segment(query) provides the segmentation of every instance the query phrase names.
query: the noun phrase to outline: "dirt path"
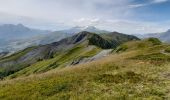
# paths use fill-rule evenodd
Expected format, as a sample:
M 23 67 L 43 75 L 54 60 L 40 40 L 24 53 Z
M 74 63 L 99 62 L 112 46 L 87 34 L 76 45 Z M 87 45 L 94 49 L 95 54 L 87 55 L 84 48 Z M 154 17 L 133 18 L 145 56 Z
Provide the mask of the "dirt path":
M 160 53 L 170 56 L 170 53 L 165 52 L 165 50 L 160 50 Z

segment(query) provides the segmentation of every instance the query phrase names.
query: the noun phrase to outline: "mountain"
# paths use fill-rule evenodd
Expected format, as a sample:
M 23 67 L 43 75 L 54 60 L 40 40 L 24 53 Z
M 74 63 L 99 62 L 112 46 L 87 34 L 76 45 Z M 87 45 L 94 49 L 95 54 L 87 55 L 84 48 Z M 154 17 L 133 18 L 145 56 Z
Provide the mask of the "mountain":
M 170 43 L 170 30 L 167 31 L 162 33 L 159 34 L 161 35 L 158 35 L 158 38 L 163 41 L 166 42 Z
M 75 35 L 50 44 L 37 46 L 30 47 L 23 50 L 14 54 L 0 59 L 0 66 L 1 73 L 0 71 L 0 76 L 3 77 L 7 76 L 23 69 L 25 74 L 26 73 L 24 69 L 28 67 L 28 69 L 26 69 L 26 71 L 35 69 L 34 70 L 34 72 L 43 72 L 58 67 L 64 67 L 70 64 L 76 59 L 80 59 L 87 58 L 93 56 L 103 49 L 111 49 L 115 48 L 121 44 L 128 41 L 139 40 L 139 39 L 133 36 L 121 34 L 122 33 L 112 33 L 104 35 L 100 35 L 84 31 Z M 37 68 L 31 68 L 35 66 L 37 66 Z
M 48 44 L 55 42 L 56 42 L 62 39 L 76 34 L 82 31 L 86 31 L 96 33 L 108 33 L 108 31 L 101 30 L 96 28 L 96 27 L 91 26 L 81 27 L 74 27 L 70 29 L 57 31 L 52 32 L 39 30 L 31 29 L 22 25 L 22 24 L 15 25 L 9 24 L 5 25 L 2 25 L 0 28 L 0 37 L 1 35 L 3 39 L 0 39 L 0 52 L 8 52 L 13 53 L 20 50 L 24 49 L 31 46 L 43 45 Z M 6 34 L 8 35 L 5 35 Z M 13 37 L 15 38 L 12 38 Z
M 136 35 L 137 37 L 142 38 L 146 38 L 153 37 L 158 38 L 162 41 L 165 42 L 170 43 L 170 30 L 168 30 L 168 31 L 160 33 L 152 33 L 140 35 Z
M 84 31 L 95 33 L 99 33 L 97 34 L 104 33 L 109 33 L 109 31 L 103 30 L 101 30 L 93 26 L 85 26 L 83 27 L 77 26 L 70 29 L 66 30 L 60 30 L 65 33 L 72 34 L 78 33 Z
M 50 31 L 43 30 L 33 29 L 27 27 L 21 24 L 16 25 L 10 24 L 2 24 L 4 25 L 0 25 L 0 39 L 9 40 L 19 39 L 23 38 L 27 38 L 35 36 L 41 34 L 49 33 Z
M 12 53 L 16 52 L 20 50 L 22 50 L 28 47 L 42 45 L 49 44 L 60 40 L 67 37 L 72 36 L 70 35 L 65 33 L 59 32 L 61 33 L 57 32 L 58 33 L 54 32 L 50 32 L 52 33 L 44 34 L 40 34 L 40 35 L 25 39 L 21 39 L 11 40 L 5 41 L 1 44 L 0 45 L 1 45 L 0 50 L 0 52 L 8 52 Z
M 36 37 L 42 36 L 46 34 L 50 33 L 50 31 L 44 30 L 35 29 L 29 28 L 21 24 L 16 25 L 10 24 L 2 24 L 4 25 L 0 25 L 0 52 L 14 52 L 25 48 L 32 45 L 36 44 L 35 38 Z M 33 42 L 34 40 L 35 42 Z
M 0 81 L 0 98 L 5 100 L 8 99 L 12 99 L 19 100 L 17 99 L 31 100 L 29 99 L 36 100 L 38 99 L 43 100 L 47 99 L 52 100 L 60 99 L 58 100 L 83 100 L 96 100 L 100 99 L 113 100 L 140 100 L 144 99 L 149 100 L 169 100 L 170 96 L 169 77 L 170 79 L 170 45 L 161 43 L 158 39 L 154 38 L 144 39 L 145 40 L 131 41 L 127 42 L 120 45 L 116 48 L 110 50 L 113 51 L 108 55 L 105 56 L 100 59 L 90 62 L 73 65 L 69 65 L 68 59 L 72 59 L 79 55 L 83 55 L 85 52 L 87 56 L 88 55 L 94 53 L 94 50 L 86 53 L 87 50 L 91 50 L 92 47 L 87 45 L 82 48 L 81 49 L 80 45 L 66 52 L 64 57 L 61 52 L 55 55 L 62 55 L 56 58 L 55 57 L 49 60 L 44 60 L 18 71 L 12 73 L 11 77 L 7 77 L 3 80 Z M 55 43 L 52 45 L 69 44 L 71 46 L 77 43 L 84 44 L 87 38 L 99 37 L 92 34 L 86 33 L 82 32 L 84 33 L 63 40 L 59 43 Z M 97 50 L 97 54 L 92 54 L 95 56 L 101 54 L 102 50 L 98 48 Z M 57 65 L 65 63 L 67 67 L 63 66 L 60 67 Z M 46 72 L 44 71 L 48 69 L 51 71 Z M 76 63 L 76 58 L 73 62 Z M 64 45 L 60 46 L 63 47 Z

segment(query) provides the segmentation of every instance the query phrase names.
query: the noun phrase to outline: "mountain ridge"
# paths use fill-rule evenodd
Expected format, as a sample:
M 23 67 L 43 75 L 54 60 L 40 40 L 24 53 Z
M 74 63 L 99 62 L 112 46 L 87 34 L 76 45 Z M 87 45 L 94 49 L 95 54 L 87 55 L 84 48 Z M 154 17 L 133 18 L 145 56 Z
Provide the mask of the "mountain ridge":
M 19 52 L 7 57 L 3 58 L 0 59 L 0 64 L 1 68 L 0 69 L 4 71 L 1 72 L 1 76 L 7 76 L 17 71 L 30 66 L 31 65 L 40 61 L 40 62 L 46 60 L 55 58 L 64 63 L 63 60 L 59 60 L 65 58 L 67 62 L 69 62 L 71 63 L 73 59 L 75 59 L 80 56 L 77 52 L 79 51 L 80 55 L 82 52 L 82 57 L 87 57 L 87 55 L 91 56 L 97 53 L 101 50 L 99 49 L 106 49 L 115 48 L 121 44 L 121 43 L 126 42 L 128 41 L 139 40 L 138 38 L 132 36 L 132 38 L 129 38 L 129 35 L 127 35 L 119 34 L 119 39 L 122 39 L 122 41 L 123 42 L 112 39 L 108 39 L 104 38 L 98 34 L 97 34 L 84 31 L 75 35 L 50 44 L 43 45 L 32 47 L 22 50 Z M 58 64 L 64 66 L 66 65 L 60 64 Z M 125 41 L 124 40 L 123 38 L 126 38 Z M 85 52 L 89 52 L 90 53 L 85 53 Z M 63 56 L 61 59 L 60 56 Z M 68 57 L 65 56 L 70 56 L 70 58 Z M 90 47 L 93 46 L 93 48 Z M 74 55 L 74 56 L 71 55 L 75 54 Z M 12 69 L 9 68 L 13 67 L 12 68 Z
M 3 37 L 3 41 L 1 38 L 0 44 L 1 48 L 0 46 L 0 52 L 8 52 L 13 53 L 20 50 L 25 49 L 27 47 L 41 45 L 48 44 L 59 41 L 60 40 L 67 37 L 75 35 L 75 34 L 80 32 L 83 31 L 87 31 L 95 33 L 97 32 L 98 33 L 107 33 L 108 31 L 101 30 L 96 28 L 96 27 L 89 26 L 85 27 L 80 27 L 76 26 L 78 27 L 74 27 L 70 29 L 57 31 L 45 33 L 46 34 L 40 34 L 37 36 L 38 35 L 31 36 L 31 37 L 30 39 L 28 35 L 27 38 L 17 39 L 13 38 L 15 39 L 5 40 Z M 21 24 L 15 25 L 9 24 L 5 24 L 7 25 L 3 25 L 7 27 L 8 26 L 16 28 L 20 27 L 30 31 L 31 29 Z M 14 37 L 16 36 L 8 36 L 9 38 Z M 21 33 L 24 34 L 26 34 L 26 32 Z M 12 29 L 7 29 L 10 30 Z M 17 28 L 16 30 L 18 30 Z

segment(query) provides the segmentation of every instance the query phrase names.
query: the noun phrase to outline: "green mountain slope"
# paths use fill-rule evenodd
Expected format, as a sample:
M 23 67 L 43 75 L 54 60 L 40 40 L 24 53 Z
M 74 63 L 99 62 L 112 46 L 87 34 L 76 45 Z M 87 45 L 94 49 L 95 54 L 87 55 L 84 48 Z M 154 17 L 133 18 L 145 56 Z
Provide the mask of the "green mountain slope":
M 3 78 L 3 77 L 11 75 L 10 77 L 14 78 L 12 77 L 20 76 L 20 74 L 28 75 L 34 73 L 42 73 L 55 68 L 61 68 L 69 65 L 76 59 L 92 57 L 93 56 L 100 52 L 102 49 L 106 49 L 115 48 L 122 43 L 128 41 L 134 40 L 138 40 L 138 38 L 131 36 L 130 38 L 129 35 L 119 34 L 119 36 L 117 36 L 121 39 L 116 39 L 110 37 L 111 38 L 107 39 L 102 36 L 92 33 L 83 31 L 71 37 L 60 40 L 62 41 L 52 43 L 50 44 L 33 47 L 31 47 L 19 52 L 7 57 L 3 58 L 0 59 L 0 77 Z M 114 35 L 111 36 L 114 37 Z M 121 38 L 121 36 L 122 37 L 122 41 Z
M 153 38 L 144 40 L 140 41 L 134 41 L 123 44 L 113 51 L 113 53 L 99 60 L 83 64 L 76 65 L 63 68 L 59 70 L 52 70 L 48 72 L 36 75 L 33 75 L 28 77 L 18 78 L 10 80 L 6 79 L 6 80 L 0 82 L 0 99 L 30 99 L 43 100 L 48 99 L 52 100 L 61 99 L 67 100 L 71 99 L 78 100 L 99 99 L 97 100 L 108 99 L 115 99 L 122 100 L 126 99 L 131 100 L 138 100 L 142 99 L 151 100 L 170 100 L 170 88 L 169 86 L 170 82 L 169 77 L 170 67 L 169 69 L 170 63 L 169 64 L 170 53 L 168 52 L 170 49 L 170 45 L 160 43 L 160 41 Z

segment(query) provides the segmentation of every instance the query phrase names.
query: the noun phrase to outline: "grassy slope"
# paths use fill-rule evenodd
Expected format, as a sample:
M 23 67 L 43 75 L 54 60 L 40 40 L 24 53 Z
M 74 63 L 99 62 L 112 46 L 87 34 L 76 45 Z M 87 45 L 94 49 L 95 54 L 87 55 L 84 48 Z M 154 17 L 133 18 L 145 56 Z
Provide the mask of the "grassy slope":
M 0 63 L 13 61 L 19 58 L 33 49 L 37 47 L 30 47 L 28 48 L 27 48 L 23 50 L 9 56 L 2 58 L 0 58 Z M 8 76 L 9 74 L 14 73 L 13 69 L 14 70 L 16 71 L 21 69 L 24 68 L 25 65 L 24 64 L 22 65 L 18 65 L 14 64 L 16 65 L 5 67 L 5 68 L 0 66 L 0 77 L 4 76 Z
M 22 78 L 18 78 L 11 80 L 5 80 L 0 82 L 0 99 L 29 99 L 27 100 L 34 99 L 54 99 L 52 100 L 61 99 L 75 99 L 79 100 L 84 99 L 108 99 L 112 100 L 115 99 L 122 100 L 127 99 L 131 100 L 136 99 L 148 99 L 155 100 L 170 99 L 170 67 L 170 63 L 166 60 L 154 59 L 147 60 L 143 59 L 138 59 L 135 57 L 140 56 L 146 57 L 150 56 L 153 58 L 158 57 L 150 55 L 153 53 L 160 53 L 160 50 L 169 48 L 170 46 L 166 45 L 156 45 L 148 40 L 141 42 L 130 42 L 125 44 L 126 49 L 122 50 L 124 51 L 119 50 L 119 53 L 115 53 L 100 60 L 84 64 L 77 65 L 64 68 L 60 70 L 52 70 L 46 73 Z M 133 49 L 131 47 L 133 43 Z M 167 54 L 165 58 L 167 59 Z
M 41 73 L 48 71 L 52 69 L 59 68 L 57 69 L 67 66 L 67 64 L 69 64 L 75 59 L 77 59 L 81 57 L 90 57 L 95 55 L 101 51 L 101 49 L 95 46 L 91 46 L 85 47 L 87 45 L 81 44 L 69 50 L 67 51 L 69 52 L 61 52 L 60 54 L 56 54 L 54 57 L 54 58 L 41 61 L 34 64 L 28 67 L 13 74 L 6 78 L 12 78 L 24 76 L 29 76 L 27 75 Z
M 29 47 L 25 49 L 16 53 L 6 57 L 2 58 L 0 58 L 0 62 L 6 62 L 17 59 L 25 54 L 35 48 L 37 47 Z
M 28 75 L 34 73 L 41 73 L 57 67 L 62 67 L 66 66 L 73 61 L 76 63 L 78 62 L 75 62 L 85 57 L 93 56 L 94 55 L 101 50 L 99 47 L 105 49 L 115 48 L 122 43 L 128 41 L 135 40 L 133 39 L 138 40 L 136 37 L 130 36 L 125 35 L 117 33 L 109 35 L 108 37 L 113 37 L 113 39 L 107 39 L 100 36 L 94 33 L 90 33 L 85 31 L 77 34 L 71 37 L 66 38 L 59 41 L 58 42 L 42 46 L 32 47 L 31 47 L 19 52 L 12 55 L 4 58 L 0 58 L 0 79 L 4 79 L 4 77 L 11 75 L 10 78 L 13 78 L 22 75 Z M 87 50 L 89 45 L 93 45 L 97 46 L 95 47 L 91 50 Z M 83 45 L 80 47 L 74 47 L 79 44 Z M 63 50 L 58 50 L 59 48 L 61 49 L 65 49 L 65 51 Z M 72 50 L 68 51 L 69 47 L 71 49 L 72 47 Z

